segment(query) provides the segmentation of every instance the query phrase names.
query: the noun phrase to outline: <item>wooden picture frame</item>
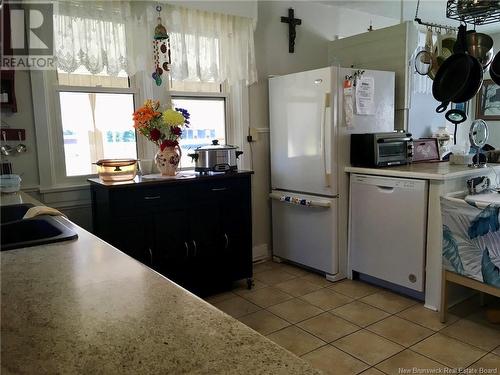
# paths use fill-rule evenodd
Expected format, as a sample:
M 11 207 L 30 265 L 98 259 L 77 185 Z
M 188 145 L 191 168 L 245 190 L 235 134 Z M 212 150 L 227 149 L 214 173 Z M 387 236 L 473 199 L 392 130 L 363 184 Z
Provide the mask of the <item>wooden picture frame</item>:
M 500 86 L 495 83 L 491 80 L 484 80 L 482 85 L 476 97 L 476 119 L 482 119 L 487 120 L 500 121 Z

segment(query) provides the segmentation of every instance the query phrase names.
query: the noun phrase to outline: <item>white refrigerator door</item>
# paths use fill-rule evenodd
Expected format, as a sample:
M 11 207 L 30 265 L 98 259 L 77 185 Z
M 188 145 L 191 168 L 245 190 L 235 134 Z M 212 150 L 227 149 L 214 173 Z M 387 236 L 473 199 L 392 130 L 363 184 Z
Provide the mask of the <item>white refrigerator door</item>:
M 333 276 L 339 272 L 339 266 L 337 236 L 337 198 L 330 198 L 306 195 L 282 191 L 272 191 L 271 196 L 272 205 L 273 245 L 273 255 L 326 273 Z M 304 199 L 310 202 L 310 206 L 297 205 L 279 199 L 284 196 L 293 198 Z
M 331 97 L 331 67 L 270 78 L 269 83 L 271 150 L 271 183 L 273 189 L 288 190 L 330 196 L 337 194 L 337 184 L 335 180 L 336 167 L 333 162 L 337 158 L 332 158 L 332 124 L 330 111 Z
M 344 98 L 344 81 L 346 76 L 353 76 L 357 70 L 350 68 L 340 68 L 334 67 L 332 73 L 332 96 L 333 109 L 332 113 L 333 127 L 335 129 L 337 150 L 337 163 L 341 167 L 337 176 L 340 196 L 347 196 L 348 190 L 348 181 L 347 174 L 343 173 L 343 167 L 350 164 L 350 140 L 351 134 L 357 133 L 390 132 L 394 130 L 394 121 L 395 81 L 395 73 L 383 71 L 365 70 L 362 77 L 373 78 L 374 86 L 374 114 L 362 115 L 356 114 L 356 109 L 354 105 L 354 113 L 351 126 L 348 126 L 345 119 Z M 342 204 L 341 208 L 344 212 L 347 208 Z M 351 100 L 355 101 L 355 97 L 351 97 Z
M 361 78 L 372 78 L 374 83 L 374 114 L 361 115 L 357 113 L 356 106 L 354 102 L 354 114 L 352 124 L 349 128 L 345 120 L 344 103 L 344 93 L 343 84 L 346 76 L 352 76 L 358 69 L 348 68 L 333 68 L 333 86 L 337 91 L 336 102 L 341 128 L 345 133 L 352 134 L 379 132 L 390 132 L 394 130 L 394 123 L 395 77 L 395 72 L 369 70 L 365 70 Z M 355 102 L 354 95 L 352 100 Z

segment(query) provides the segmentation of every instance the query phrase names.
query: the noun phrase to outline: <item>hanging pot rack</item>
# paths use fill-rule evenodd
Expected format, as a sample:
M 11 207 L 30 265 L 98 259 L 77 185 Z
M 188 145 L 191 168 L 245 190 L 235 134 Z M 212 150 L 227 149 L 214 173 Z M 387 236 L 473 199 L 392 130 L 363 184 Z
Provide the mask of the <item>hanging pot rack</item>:
M 474 28 L 479 25 L 483 25 L 500 22 L 500 1 L 482 0 L 447 0 L 446 11 L 447 18 L 469 24 L 474 25 Z M 416 11 L 414 21 L 421 25 L 423 25 L 433 29 L 444 29 L 448 31 L 456 31 L 457 27 L 422 21 L 418 16 L 420 0 L 417 1 Z
M 475 26 L 480 25 L 484 25 L 494 23 L 500 21 L 500 2 L 495 0 L 447 0 L 446 14 L 447 18 L 467 23 Z
M 435 23 L 422 21 L 418 16 L 420 1 L 421 0 L 417 0 L 417 3 L 415 16 L 414 21 L 421 25 L 425 26 L 432 29 L 436 31 L 439 30 L 439 31 L 443 30 L 452 32 L 457 31 L 457 27 Z

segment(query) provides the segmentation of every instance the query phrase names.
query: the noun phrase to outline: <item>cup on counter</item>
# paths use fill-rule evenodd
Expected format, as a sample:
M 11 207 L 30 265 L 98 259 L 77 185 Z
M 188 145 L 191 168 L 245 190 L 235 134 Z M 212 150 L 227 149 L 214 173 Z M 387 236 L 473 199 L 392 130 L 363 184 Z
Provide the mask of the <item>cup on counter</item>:
M 139 168 L 141 175 L 147 175 L 152 173 L 153 161 L 152 159 L 142 159 L 138 161 Z

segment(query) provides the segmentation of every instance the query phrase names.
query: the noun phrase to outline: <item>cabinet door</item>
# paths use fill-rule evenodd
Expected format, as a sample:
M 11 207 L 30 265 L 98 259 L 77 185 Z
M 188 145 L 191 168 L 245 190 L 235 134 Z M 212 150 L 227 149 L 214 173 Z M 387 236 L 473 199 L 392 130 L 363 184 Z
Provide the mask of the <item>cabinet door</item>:
M 244 278 L 248 278 L 252 276 L 252 234 L 251 211 L 251 202 L 250 181 L 246 179 L 239 179 L 235 185 L 227 193 L 224 200 L 220 202 L 222 223 L 221 224 L 224 243 L 224 265 L 229 272 L 232 280 L 238 280 Z
M 200 292 L 209 284 L 213 285 L 218 283 L 218 280 L 224 277 L 221 266 L 223 260 L 222 247 L 221 224 L 220 208 L 217 200 L 209 198 L 205 196 L 206 200 L 195 199 L 190 208 L 189 220 L 190 236 L 193 247 L 193 252 L 192 267 L 193 272 L 192 277 L 197 285 Z
M 199 260 L 201 267 L 199 274 L 215 281 L 226 282 L 251 276 L 252 261 L 251 256 L 251 223 L 250 200 L 250 186 L 249 179 L 236 178 L 197 184 L 193 189 L 191 228 L 194 237 L 200 244 Z
M 193 247 L 189 241 L 187 211 L 182 209 L 177 209 L 173 210 L 168 210 L 153 215 L 153 222 L 151 230 L 153 246 L 152 264 L 154 269 L 163 274 L 172 280 L 184 286 L 190 278 Z
M 136 259 L 145 264 L 150 265 L 150 251 L 151 245 L 148 239 L 150 221 L 148 217 L 139 217 L 123 218 L 117 219 L 114 223 L 110 224 L 113 228 L 112 243 L 115 247 Z

